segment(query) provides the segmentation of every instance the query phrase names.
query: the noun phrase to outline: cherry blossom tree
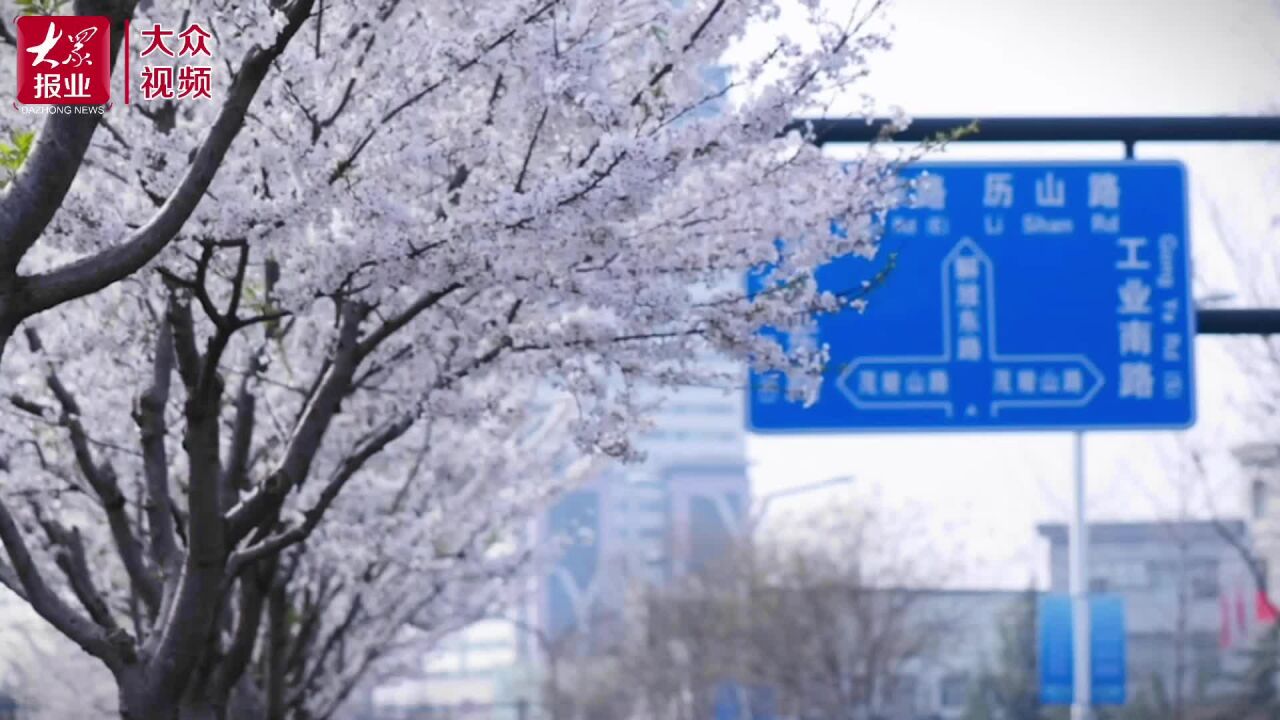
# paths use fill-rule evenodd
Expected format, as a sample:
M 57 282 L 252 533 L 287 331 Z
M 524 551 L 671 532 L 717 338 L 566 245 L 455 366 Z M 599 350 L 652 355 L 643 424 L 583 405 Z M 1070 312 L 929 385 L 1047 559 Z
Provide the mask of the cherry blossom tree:
M 118 54 L 124 18 L 170 26 L 201 19 L 216 38 L 215 102 L 136 103 L 105 116 L 50 115 L 0 198 L 0 339 L 5 342 L 0 582 L 113 675 L 124 718 L 327 717 L 370 665 L 392 653 L 410 627 L 448 630 L 495 596 L 528 558 L 517 531 L 532 512 L 596 458 L 633 459 L 632 435 L 645 424 L 641 388 L 740 381 L 699 361 L 714 352 L 800 377 L 823 374 L 822 348 L 788 348 L 781 340 L 813 316 L 860 303 L 865 287 L 818 291 L 813 270 L 835 255 L 874 253 L 876 220 L 901 197 L 896 158 L 873 146 L 854 163 L 832 164 L 789 122 L 857 84 L 869 54 L 884 47 L 877 2 L 826 8 L 817 2 L 624 0 L 407 3 L 396 0 L 274 0 L 252 5 L 193 1 L 178 9 L 118 0 L 76 0 L 74 12 L 110 15 Z M 774 268 L 762 291 L 747 297 L 740 278 L 765 263 Z M 840 218 L 847 232 L 832 238 L 829 219 Z M 713 66 L 726 69 L 727 83 L 709 81 Z

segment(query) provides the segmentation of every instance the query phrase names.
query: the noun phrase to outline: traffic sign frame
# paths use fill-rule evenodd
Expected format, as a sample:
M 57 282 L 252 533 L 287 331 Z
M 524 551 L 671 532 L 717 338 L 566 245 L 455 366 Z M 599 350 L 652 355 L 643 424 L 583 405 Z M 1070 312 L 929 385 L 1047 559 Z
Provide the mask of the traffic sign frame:
M 1195 424 L 1194 363 L 1195 316 L 1191 298 L 1191 270 L 1185 169 L 1179 162 L 1131 161 L 952 162 L 911 166 L 904 175 L 936 177 L 960 187 L 961 202 L 974 203 L 974 182 L 993 173 L 1011 174 L 1014 187 L 1005 207 L 987 208 L 972 206 L 947 214 L 946 197 L 933 209 L 917 184 L 914 207 L 895 211 L 888 217 L 882 245 L 899 252 L 898 266 L 881 287 L 872 291 L 867 312 L 859 317 L 851 310 L 818 318 L 817 342 L 830 344 L 833 371 L 825 377 L 816 413 L 782 397 L 773 408 L 761 401 L 762 374 L 753 373 L 748 387 L 747 424 L 751 431 L 763 434 L 886 432 L 986 432 L 1180 429 Z M 1119 383 L 1124 357 L 1115 350 L 1103 352 L 1108 369 L 1100 370 L 1087 354 L 1099 352 L 1092 347 L 1083 348 L 1026 344 L 1025 338 L 1001 333 L 994 309 L 1010 304 L 1010 296 L 1047 287 L 1044 263 L 1043 255 L 1070 261 L 1080 243 L 1089 243 L 1090 263 L 1113 262 L 1107 282 L 1123 276 L 1125 264 L 1140 269 L 1128 273 L 1156 299 L 1175 300 L 1179 310 L 1175 322 L 1155 323 L 1161 334 L 1147 343 L 1171 334 L 1182 344 L 1176 361 L 1159 364 L 1164 380 L 1178 372 L 1183 393 L 1144 416 L 1116 415 L 1124 405 L 1110 398 L 1106 417 L 1079 413 L 1065 419 L 1011 409 L 1027 401 L 1014 392 L 1001 401 L 983 393 L 967 408 L 953 409 L 962 412 L 986 403 L 984 419 L 948 423 L 920 413 L 901 413 L 912 408 L 902 401 L 891 411 L 896 417 L 866 413 L 875 403 L 850 391 L 852 365 L 889 367 L 895 360 L 909 365 L 956 364 L 947 354 L 957 349 L 948 333 L 956 319 L 954 306 L 949 320 L 947 303 L 953 303 L 945 271 L 962 260 L 971 271 L 975 261 L 981 269 L 973 278 L 987 301 L 979 310 L 988 313 L 976 336 L 984 346 L 980 363 L 994 376 L 1000 359 L 1009 360 L 1009 372 L 1015 372 L 1020 361 L 1062 364 L 1057 377 L 1065 377 L 1070 364 L 1072 377 L 1083 377 L 1089 386 L 1070 394 L 1057 393 L 1052 404 L 1069 409 L 1074 401 L 1092 402 L 1093 395 Z M 1027 204 L 1028 181 L 1039 173 L 1058 176 L 1075 196 L 1095 174 L 1119 177 L 1121 197 L 1137 195 L 1135 206 L 1127 211 L 1122 201 L 1110 208 L 1052 206 L 1032 220 L 1026 219 L 1035 208 Z M 886 313 L 889 321 L 913 318 L 918 322 L 943 324 L 942 352 L 919 352 L 930 344 L 918 336 L 895 336 L 895 342 L 906 338 L 904 352 L 889 352 L 878 339 L 855 338 L 856 352 L 850 351 L 848 338 L 832 338 L 830 333 L 855 328 L 875 336 L 874 313 Z M 1116 324 L 1127 320 L 1103 309 L 1108 293 L 1124 291 L 1106 283 L 1091 287 L 1093 311 L 1105 314 L 1091 325 L 1088 317 L 1059 309 L 1054 312 L 1077 333 L 1102 333 L 1086 343 L 1095 345 L 1109 332 L 1115 343 Z M 876 273 L 876 264 L 861 258 L 839 258 L 818 271 L 819 287 L 829 287 L 834 273 L 863 279 Z M 1002 287 L 1015 286 L 1015 293 L 996 293 L 997 260 L 1016 267 L 1034 267 L 1040 274 L 1035 280 L 1006 280 Z M 992 236 L 982 234 L 991 216 L 1001 214 L 1006 222 L 1021 217 L 1028 232 L 1010 232 Z M 924 285 L 930 267 L 943 270 L 941 288 L 930 291 Z M 937 404 L 941 396 L 927 391 L 914 394 L 920 410 Z M 911 293 L 943 301 L 937 315 L 931 315 Z M 929 236 L 920 228 L 938 218 L 955 226 Z M 1048 296 L 1070 301 L 1072 288 L 1057 287 Z M 1021 334 L 1036 324 L 1025 316 L 1013 319 Z M 901 232 L 908 222 L 916 223 L 916 235 L 907 244 Z M 748 292 L 761 289 L 761 273 L 748 276 Z M 1159 246 L 1166 236 L 1174 236 L 1176 247 L 1172 252 Z M 1072 267 L 1067 274 L 1077 282 L 1088 268 Z M 996 420 L 1001 407 L 1010 411 L 1016 420 Z M 1070 233 L 1052 223 L 1073 222 Z M 938 376 L 939 385 L 950 388 L 951 378 Z M 1160 354 L 1165 348 L 1148 347 L 1147 354 Z M 916 304 L 900 312 L 891 307 L 896 302 L 899 308 Z M 1154 212 L 1166 212 L 1163 217 L 1147 217 Z M 1176 192 L 1175 202 L 1167 196 Z

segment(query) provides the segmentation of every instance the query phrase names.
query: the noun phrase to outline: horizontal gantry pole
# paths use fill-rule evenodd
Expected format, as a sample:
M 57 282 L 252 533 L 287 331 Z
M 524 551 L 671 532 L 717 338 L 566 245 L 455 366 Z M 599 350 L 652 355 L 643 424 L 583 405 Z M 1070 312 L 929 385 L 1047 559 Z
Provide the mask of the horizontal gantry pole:
M 1178 142 L 1232 142 L 1247 141 L 1280 142 L 1280 116 L 1064 117 L 915 117 L 907 128 L 887 134 L 893 141 L 912 142 L 935 139 L 971 125 L 976 125 L 976 131 L 962 135 L 958 140 L 981 142 L 1122 142 L 1128 144 L 1149 141 Z M 817 144 L 867 142 L 882 136 L 890 126 L 889 119 L 874 119 L 869 123 L 864 118 L 813 118 L 794 121 L 787 129 L 802 129 L 811 124 Z
M 1280 309 L 1252 308 L 1238 309 L 1197 309 L 1196 314 L 1197 335 L 1280 335 Z
M 787 126 L 788 130 L 813 131 L 813 142 L 822 145 L 833 143 L 864 143 L 880 138 L 903 142 L 918 142 L 948 137 L 961 141 L 984 142 L 1123 142 L 1132 156 L 1132 146 L 1138 142 L 1280 142 L 1280 116 L 1227 116 L 997 117 L 978 118 L 958 117 L 917 117 L 904 129 L 889 133 L 891 121 L 887 119 L 839 118 L 817 118 L 799 119 Z M 1241 309 L 1197 309 L 1196 314 L 1197 335 L 1280 335 L 1280 309 L 1245 308 Z M 970 127 L 968 132 L 955 132 Z

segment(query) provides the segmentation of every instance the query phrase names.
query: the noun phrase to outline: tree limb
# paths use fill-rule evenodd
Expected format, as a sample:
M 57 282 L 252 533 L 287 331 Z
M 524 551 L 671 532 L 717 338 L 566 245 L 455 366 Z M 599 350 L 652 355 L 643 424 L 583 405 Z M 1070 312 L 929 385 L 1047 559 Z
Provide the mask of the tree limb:
M 362 594 L 356 593 L 353 598 L 342 621 L 338 624 L 323 644 L 313 663 L 310 671 L 300 686 L 299 691 L 306 692 L 313 687 L 326 664 L 329 656 L 345 635 L 363 612 Z
M 29 602 L 28 598 L 19 578 L 14 571 L 4 559 L 0 557 L 0 585 L 4 586 L 21 599 Z
M 144 561 L 140 542 L 135 535 L 127 513 L 126 500 L 120 489 L 116 473 L 109 463 L 97 464 L 89 444 L 88 435 L 80 420 L 81 411 L 77 401 L 50 365 L 46 374 L 46 383 L 61 408 L 62 414 L 59 422 L 68 432 L 77 466 L 97 496 L 106 515 L 114 543 L 134 590 L 153 614 L 158 610 L 160 598 L 159 583 Z M 39 353 L 44 350 L 36 329 L 28 327 L 25 333 L 33 351 Z
M 193 392 L 201 373 L 201 361 L 196 345 L 194 322 L 189 302 L 177 294 L 181 291 L 171 290 L 167 304 L 166 317 L 171 327 L 178 372 L 188 392 Z
M 217 368 L 219 357 L 234 330 L 220 326 L 209 341 L 206 355 L 200 360 L 200 371 L 194 388 L 189 389 L 185 406 L 186 428 L 183 442 L 188 458 L 188 511 L 187 552 L 172 604 L 148 667 L 154 670 L 148 677 L 155 691 L 174 701 L 182 691 L 188 674 L 200 661 L 222 604 L 223 590 L 222 584 L 227 545 L 220 488 L 220 445 L 219 438 L 222 385 Z
M 275 563 L 269 563 L 261 572 L 243 580 L 239 587 L 239 606 L 237 614 L 237 624 L 229 646 L 215 673 L 215 696 L 220 696 L 228 692 L 239 681 L 252 657 L 261 622 L 265 598 L 275 576 Z
M 266 482 L 260 485 L 227 514 L 228 540 L 231 546 L 237 544 L 255 528 L 269 524 L 278 511 L 289 491 L 304 481 L 325 434 L 338 411 L 340 402 L 347 395 L 359 362 L 358 328 L 368 312 L 367 306 L 349 302 L 342 305 L 338 334 L 333 360 L 295 426 L 279 465 Z
M 302 676 L 306 663 L 306 659 L 312 655 L 312 650 L 324 613 L 343 586 L 341 581 L 332 581 L 330 575 L 322 574 L 318 579 L 318 587 L 313 595 L 309 587 L 305 592 L 303 600 L 302 621 L 292 639 L 286 658 L 286 667 L 298 676 Z
M 164 576 L 165 594 L 170 594 L 177 579 L 179 556 L 170 506 L 169 470 L 165 440 L 166 434 L 165 411 L 170 393 L 170 383 L 175 361 L 173 334 L 170 322 L 162 318 L 157 333 L 152 383 L 139 398 L 134 418 L 140 432 L 146 488 L 145 508 L 148 526 L 151 557 Z
M 59 548 L 55 553 L 55 562 L 66 577 L 73 592 L 91 619 L 109 633 L 119 632 L 120 628 L 111 614 L 101 594 L 95 586 L 85 555 L 83 543 L 77 528 L 68 530 L 55 520 L 41 518 L 37 516 L 51 542 Z
M 105 632 L 91 621 L 77 613 L 49 588 L 40 574 L 18 527 L 4 502 L 0 499 L 0 542 L 8 553 L 14 573 L 20 583 L 28 603 L 43 618 L 88 653 L 102 660 L 111 668 L 119 667 L 122 660 L 116 649 L 108 640 Z
M 402 312 L 384 322 L 359 343 L 357 350 L 358 355 L 362 359 L 368 356 L 382 343 L 426 310 L 432 307 L 452 293 L 464 286 L 460 283 L 454 282 L 442 289 L 426 293 L 413 302 Z
M 284 585 L 275 582 L 269 592 L 267 612 L 268 622 L 263 654 L 264 658 L 266 709 L 265 717 L 284 717 L 283 708 L 285 679 L 284 675 L 286 668 L 284 664 L 288 635 L 288 599 Z
M 231 432 L 228 460 L 220 483 L 224 488 L 232 502 L 223 506 L 225 512 L 234 504 L 237 493 L 248 490 L 248 468 L 255 423 L 256 398 L 251 387 L 252 381 L 261 370 L 261 362 L 256 355 L 249 360 L 250 367 L 241 378 L 235 402 L 235 412 Z
M 403 435 L 413 424 L 414 416 L 406 414 L 367 438 L 353 454 L 347 457 L 331 476 L 315 506 L 305 512 L 303 522 L 299 525 L 232 554 L 228 564 L 228 578 L 234 578 L 241 569 L 260 559 L 271 556 L 290 546 L 305 540 L 314 530 L 345 485 L 364 465 L 367 461 L 380 452 L 389 444 Z

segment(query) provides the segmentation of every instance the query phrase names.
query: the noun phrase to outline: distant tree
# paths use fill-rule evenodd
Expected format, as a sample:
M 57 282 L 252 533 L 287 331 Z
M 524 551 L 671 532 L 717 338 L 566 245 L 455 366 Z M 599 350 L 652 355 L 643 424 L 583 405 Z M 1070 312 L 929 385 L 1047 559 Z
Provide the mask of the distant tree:
M 1170 691 L 1163 679 L 1157 673 L 1145 682 L 1139 683 L 1138 687 L 1131 689 L 1131 695 L 1124 706 L 1100 709 L 1098 713 L 1099 720 L 1166 720 L 1177 717 L 1186 717 L 1187 708 L 1180 709 L 1176 695 Z
M 1273 624 L 1255 640 L 1253 646 L 1245 651 L 1249 662 L 1243 671 L 1229 676 L 1238 688 L 1238 695 L 1226 710 L 1219 715 L 1217 720 L 1243 720 L 1280 717 L 1280 695 L 1277 691 L 1277 674 L 1280 670 L 1280 626 Z
M 908 533 L 881 513 L 862 507 L 838 506 L 798 519 L 787 527 L 806 528 L 806 537 L 744 540 L 720 562 L 664 587 L 638 589 L 611 646 L 563 666 L 560 680 L 572 686 L 581 707 L 556 719 L 711 718 L 717 698 L 730 685 L 750 691 L 738 700 L 742 707 L 765 701 L 787 716 L 850 720 L 887 709 L 877 705 L 877 698 L 893 700 L 909 695 L 899 684 L 909 663 L 945 646 L 946 623 L 923 609 L 920 587 L 938 585 L 937 571 L 900 551 Z
M 999 631 L 999 646 L 994 664 L 982 673 L 973 687 L 963 716 L 964 720 L 1066 720 L 1067 710 L 1061 707 L 1048 707 L 1042 704 L 1040 697 L 1037 634 L 1038 612 L 1038 592 L 1030 587 L 1010 607 L 1001 621 Z

